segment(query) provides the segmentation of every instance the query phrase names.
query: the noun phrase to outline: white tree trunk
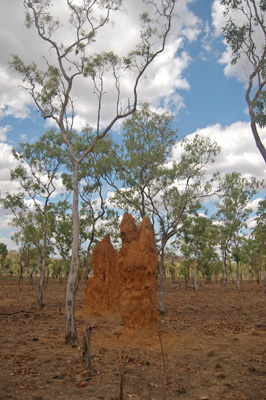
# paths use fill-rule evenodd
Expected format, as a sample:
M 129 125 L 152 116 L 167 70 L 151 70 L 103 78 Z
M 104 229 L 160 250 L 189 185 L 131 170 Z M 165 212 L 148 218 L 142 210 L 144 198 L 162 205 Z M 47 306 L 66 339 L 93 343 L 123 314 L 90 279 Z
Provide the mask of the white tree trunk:
M 26 265 L 25 270 L 25 281 L 27 285 L 28 283 L 28 265 Z
M 79 269 L 79 216 L 78 181 L 78 163 L 72 159 L 73 169 L 73 206 L 72 210 L 73 216 L 73 233 L 72 252 L 72 256 L 70 269 L 67 284 L 66 294 L 65 313 L 65 340 L 66 344 L 73 343 L 77 342 L 77 334 L 75 318 L 75 296 L 77 288 L 78 275 Z
M 45 281 L 46 265 L 46 253 L 47 235 L 49 227 L 49 219 L 48 215 L 47 204 L 46 204 L 44 209 L 45 223 L 45 228 L 43 234 L 43 246 L 41 256 L 41 261 L 40 265 L 41 269 L 41 274 L 39 286 L 39 290 L 38 303 L 40 308 L 44 308 L 44 300 L 43 302 L 44 296 L 44 285 Z
M 165 310 L 164 293 L 164 250 L 162 250 L 160 260 L 158 265 L 159 267 L 159 286 L 160 290 L 159 297 L 159 310 L 160 314 L 164 315 L 165 314 Z
M 198 265 L 197 261 L 196 261 L 193 272 L 194 282 L 194 290 L 196 291 L 198 290 L 197 281 L 197 273 Z
M 225 259 L 223 263 L 224 273 L 224 284 L 227 291 L 228 289 L 228 274 L 226 261 Z

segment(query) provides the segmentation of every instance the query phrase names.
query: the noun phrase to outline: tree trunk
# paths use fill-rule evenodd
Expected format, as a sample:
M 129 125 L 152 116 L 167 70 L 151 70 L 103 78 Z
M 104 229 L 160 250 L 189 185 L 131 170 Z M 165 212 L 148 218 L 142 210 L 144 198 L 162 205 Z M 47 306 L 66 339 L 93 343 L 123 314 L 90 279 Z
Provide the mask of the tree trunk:
M 263 143 L 262 142 L 256 126 L 256 119 L 254 111 L 253 102 L 249 97 L 251 89 L 252 89 L 253 82 L 253 78 L 251 75 L 249 79 L 249 84 L 246 93 L 246 100 L 248 104 L 249 110 L 249 114 L 250 116 L 252 133 L 255 140 L 256 145 L 260 152 L 265 162 L 266 162 L 266 150 Z
M 45 228 L 43 234 L 43 246 L 41 256 L 41 265 L 40 263 L 41 269 L 41 273 L 39 286 L 39 290 L 38 303 L 40 308 L 44 308 L 44 301 L 43 303 L 44 295 L 45 276 L 46 262 L 46 251 L 47 235 L 49 227 L 49 223 L 47 207 L 45 206 L 44 210 L 45 220 Z
M 265 256 L 264 265 L 264 274 L 265 276 L 264 275 L 265 283 L 264 281 L 265 287 L 265 294 L 266 292 L 266 236 L 265 236 L 264 251 L 264 258 Z
M 66 344 L 71 344 L 77 342 L 77 334 L 75 318 L 75 296 L 77 288 L 78 275 L 79 269 L 79 212 L 78 205 L 79 201 L 78 196 L 79 196 L 78 189 L 78 163 L 72 157 L 73 173 L 73 205 L 72 209 L 73 217 L 73 234 L 72 251 L 72 255 L 70 269 L 68 278 L 67 283 L 66 295 L 65 312 L 65 340 Z
M 226 257 L 225 256 L 223 261 L 224 277 L 224 285 L 226 289 L 227 291 L 228 289 L 228 274 L 226 261 Z
M 196 291 L 198 290 L 197 281 L 197 274 L 198 264 L 197 260 L 196 260 L 193 272 L 194 284 L 194 290 Z
M 34 265 L 33 280 L 33 285 L 36 285 L 37 277 L 37 267 L 35 263 Z
M 240 290 L 240 264 L 241 263 L 237 262 L 237 289 Z
M 232 267 L 231 260 L 229 263 L 229 269 L 232 283 L 234 283 L 234 279 Z
M 25 281 L 27 285 L 28 283 L 28 266 L 26 263 L 25 270 Z
M 39 287 L 38 302 L 39 308 L 43 308 L 44 306 L 43 297 L 44 299 L 44 291 L 45 273 L 45 259 L 43 259 L 41 265 L 41 274 L 40 278 Z
M 261 266 L 258 267 L 257 281 L 259 286 L 261 286 Z
M 21 278 L 22 280 L 23 270 L 23 263 L 20 259 L 20 268 L 19 277 L 18 284 L 20 284 Z
M 159 269 L 159 285 L 160 289 L 159 304 L 159 310 L 161 315 L 164 315 L 165 313 L 164 294 L 164 249 L 162 249 L 160 257 L 160 260 L 158 265 Z
M 228 290 L 228 277 L 227 260 L 227 246 L 228 242 L 224 244 L 221 249 L 222 249 L 223 266 L 224 276 L 224 285 L 226 289 L 227 292 Z

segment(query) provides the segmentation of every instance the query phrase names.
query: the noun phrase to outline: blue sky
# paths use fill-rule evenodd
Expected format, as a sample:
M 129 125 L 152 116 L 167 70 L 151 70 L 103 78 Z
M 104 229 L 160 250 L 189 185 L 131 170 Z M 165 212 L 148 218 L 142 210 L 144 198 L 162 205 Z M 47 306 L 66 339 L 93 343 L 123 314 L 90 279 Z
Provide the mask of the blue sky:
M 256 148 L 249 124 L 249 117 L 245 100 L 245 83 L 240 78 L 241 65 L 231 66 L 228 62 L 229 50 L 226 46 L 220 33 L 223 21 L 222 10 L 219 0 L 177 0 L 177 18 L 174 22 L 166 51 L 151 67 L 145 80 L 141 84 L 139 97 L 141 101 L 148 101 L 157 110 L 170 108 L 175 115 L 176 126 L 180 138 L 197 133 L 211 137 L 223 148 L 212 171 L 218 169 L 222 172 L 231 172 L 236 170 L 247 176 L 255 175 L 259 179 L 266 177 L 266 168 L 261 156 Z M 15 165 L 11 155 L 11 148 L 23 139 L 31 141 L 39 137 L 49 126 L 39 116 L 34 109 L 30 99 L 19 87 L 20 81 L 9 68 L 8 62 L 14 53 L 28 60 L 39 58 L 47 51 L 34 32 L 26 30 L 23 26 L 24 18 L 22 0 L 0 0 L 1 11 L 0 20 L 0 42 L 1 48 L 0 71 L 0 188 L 1 192 L 10 191 L 14 193 L 19 189 L 10 182 L 9 172 Z M 134 31 L 139 8 L 140 0 L 126 0 L 130 10 L 124 21 L 116 19 L 117 28 L 113 28 L 108 37 L 110 44 L 119 45 L 119 51 L 123 52 L 133 41 L 132 35 Z M 77 129 L 85 122 L 93 124 L 93 100 L 85 98 L 85 92 L 82 86 L 76 86 L 80 102 L 77 109 Z M 0 211 L 1 230 L 0 241 L 12 248 L 9 223 L 12 217 Z M 63 4 L 65 0 L 53 1 L 55 10 L 60 16 L 64 16 Z M 103 35 L 100 39 L 100 47 L 104 48 L 107 39 Z M 105 108 L 104 123 L 110 117 L 108 107 Z M 126 34 L 122 43 L 120 30 L 126 27 Z M 261 132 L 264 143 L 266 140 L 266 130 Z
M 244 97 L 245 92 L 244 83 L 233 77 L 226 77 L 224 73 L 224 65 L 220 63 L 221 56 L 225 49 L 222 36 L 217 36 L 210 33 L 207 37 L 203 28 L 196 41 L 188 45 L 192 59 L 185 73 L 191 89 L 183 94 L 185 104 L 185 108 L 179 113 L 177 125 L 181 136 L 194 132 L 196 129 L 203 128 L 209 125 L 220 124 L 223 126 L 227 126 L 237 121 L 249 121 L 249 117 L 245 110 L 247 106 Z M 207 23 L 210 30 L 213 29 L 212 9 L 213 1 L 209 0 L 203 2 L 197 1 L 191 3 L 190 7 L 198 17 L 202 19 L 202 25 Z M 210 46 L 210 52 L 204 49 L 205 44 Z

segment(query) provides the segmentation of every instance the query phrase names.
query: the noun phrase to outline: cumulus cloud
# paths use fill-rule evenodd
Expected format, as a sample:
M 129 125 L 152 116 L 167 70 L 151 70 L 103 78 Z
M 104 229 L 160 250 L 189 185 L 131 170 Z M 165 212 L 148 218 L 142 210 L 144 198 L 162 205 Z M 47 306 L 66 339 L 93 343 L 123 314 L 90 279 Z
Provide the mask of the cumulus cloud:
M 4 126 L 0 126 L 0 142 L 5 142 L 7 138 L 7 134 L 11 129 L 12 131 L 12 127 L 10 125 L 6 125 Z
M 1 30 L 0 41 L 1 50 L 0 75 L 1 92 L 0 97 L 0 119 L 12 114 L 17 118 L 27 118 L 30 114 L 31 98 L 19 88 L 20 80 L 9 68 L 8 63 L 11 58 L 11 54 L 17 54 L 27 61 L 41 61 L 43 54 L 50 58 L 51 52 L 48 45 L 39 38 L 34 29 L 27 30 L 24 24 L 24 12 L 23 3 L 19 0 L 12 0 L 12 2 L 5 2 L 2 6 L 0 21 Z M 181 96 L 176 94 L 176 90 L 189 90 L 189 85 L 183 74 L 189 63 L 190 58 L 183 48 L 183 40 L 194 41 L 200 32 L 199 19 L 189 10 L 188 6 L 191 0 L 180 0 L 176 9 L 176 16 L 172 25 L 172 30 L 168 40 L 165 53 L 161 54 L 142 79 L 140 88 L 139 101 L 148 101 L 157 106 L 175 106 L 177 110 L 183 106 L 183 100 Z M 128 10 L 121 14 L 113 14 L 113 20 L 114 24 L 110 23 L 103 31 L 97 34 L 96 42 L 92 50 L 99 52 L 112 50 L 120 55 L 125 56 L 138 43 L 140 32 L 139 15 L 144 9 L 142 0 L 129 0 L 127 4 Z M 78 79 L 74 85 L 75 97 L 75 105 L 78 116 L 76 120 L 76 127 L 80 128 L 80 122 L 85 121 L 95 127 L 98 105 L 93 86 L 84 84 L 84 79 Z M 102 105 L 102 120 L 105 125 L 115 115 L 116 93 L 111 88 L 111 80 L 106 79 L 104 101 Z M 120 83 L 123 88 L 123 99 L 121 96 L 121 107 L 127 107 L 128 99 L 133 96 L 132 76 L 125 75 Z M 68 17 L 66 0 L 59 0 L 53 3 L 52 11 L 61 21 L 66 22 Z M 62 27 L 61 38 L 66 46 L 76 32 L 69 30 L 65 31 Z
M 266 174 L 266 166 L 264 161 L 255 144 L 250 125 L 249 123 L 239 121 L 225 128 L 218 124 L 199 129 L 187 137 L 193 137 L 197 134 L 207 137 L 216 142 L 221 148 L 221 152 L 216 159 L 215 163 L 210 165 L 208 168 L 209 173 L 213 173 L 218 170 L 222 173 L 229 173 L 235 171 L 240 172 L 243 176 L 248 177 L 254 176 L 258 179 L 264 179 Z M 180 159 L 181 147 L 179 142 L 174 148 L 173 155 L 175 159 Z M 266 143 L 266 128 L 260 130 L 260 134 L 263 142 Z
M 0 206 L 0 221 L 1 231 L 0 242 L 6 244 L 9 251 L 10 250 L 17 250 L 17 247 L 16 243 L 11 240 L 11 235 L 14 234 L 14 228 L 12 227 L 12 223 L 14 216 L 12 213 L 6 210 L 2 210 Z
M 3 236 L 0 236 L 0 242 L 6 244 L 8 251 L 15 250 L 16 250 L 17 252 L 18 248 L 15 242 L 11 240 L 11 238 Z M 0 222 L 1 224 L 1 219 Z
M 222 54 L 220 58 L 220 63 L 225 65 L 224 70 L 225 76 L 229 77 L 233 76 L 246 83 L 250 74 L 253 70 L 253 67 L 246 56 L 243 52 L 240 58 L 235 65 L 231 64 L 232 57 L 232 53 L 231 49 L 224 40 L 225 51 Z M 212 7 L 212 22 L 216 36 L 222 35 L 222 29 L 226 24 L 228 20 L 228 16 L 224 15 L 224 6 L 220 4 L 220 0 L 214 0 Z M 253 38 L 256 44 L 256 50 L 259 54 L 263 51 L 265 44 L 265 35 L 258 23 L 257 27 L 254 23 L 253 30 Z M 231 11 L 230 15 L 231 15 L 234 21 L 240 26 L 247 22 L 247 18 L 241 12 L 237 11 Z M 244 8 L 245 6 L 245 2 L 243 2 Z
M 12 148 L 13 147 L 5 143 L 0 143 L 0 182 L 1 192 L 3 193 L 8 191 L 12 194 L 17 193 L 17 192 L 19 188 L 18 184 L 15 182 L 11 182 L 10 179 L 10 170 L 16 168 L 17 164 L 17 163 L 13 156 L 11 152 Z
M 261 197 L 254 199 L 248 203 L 248 204 L 246 208 L 251 210 L 253 211 L 257 211 L 258 209 L 259 203 L 264 200 L 262 197 Z

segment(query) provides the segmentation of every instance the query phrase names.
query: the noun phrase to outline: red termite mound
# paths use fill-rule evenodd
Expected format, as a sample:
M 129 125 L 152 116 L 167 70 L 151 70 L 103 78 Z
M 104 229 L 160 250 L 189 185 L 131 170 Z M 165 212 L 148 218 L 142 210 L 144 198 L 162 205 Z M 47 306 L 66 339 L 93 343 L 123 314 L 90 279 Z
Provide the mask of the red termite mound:
M 102 241 L 97 244 L 93 251 L 91 261 L 94 274 L 87 282 L 83 314 L 88 315 L 93 313 L 104 314 L 113 314 L 120 312 L 123 322 L 125 335 L 144 337 L 150 338 L 156 331 L 157 320 L 158 320 L 156 295 L 157 291 L 156 273 L 157 269 L 157 254 L 153 229 L 149 218 L 144 217 L 139 229 L 137 229 L 134 217 L 125 212 L 120 227 L 120 234 L 122 241 L 122 245 L 118 256 L 110 241 L 110 236 L 108 233 Z
M 117 254 L 111 243 L 109 234 L 106 234 L 102 241 L 97 244 L 93 251 L 91 262 L 93 270 L 93 278 L 88 279 L 86 287 L 85 300 L 83 311 L 84 314 L 90 314 L 95 313 L 104 314 L 120 312 L 120 298 L 119 275 L 117 259 Z
M 120 226 L 120 234 L 122 241 L 122 247 L 118 256 L 118 263 L 120 278 L 120 287 L 121 295 L 120 300 L 121 308 L 121 312 L 125 333 L 136 335 L 141 335 L 146 332 L 149 333 L 156 332 L 156 326 L 158 317 L 156 296 L 157 288 L 156 276 L 157 264 L 157 254 L 153 229 L 150 221 L 148 217 L 144 217 L 139 229 L 136 228 L 135 221 L 131 215 L 125 213 Z

